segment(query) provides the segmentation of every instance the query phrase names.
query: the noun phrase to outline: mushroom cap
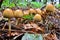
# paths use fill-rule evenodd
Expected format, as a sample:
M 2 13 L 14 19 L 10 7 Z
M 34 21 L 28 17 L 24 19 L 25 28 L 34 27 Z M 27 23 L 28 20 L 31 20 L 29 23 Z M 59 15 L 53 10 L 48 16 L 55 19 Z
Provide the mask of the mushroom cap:
M 29 13 L 33 13 L 36 14 L 36 10 L 31 8 L 29 9 Z
M 42 15 L 42 11 L 38 8 L 37 10 L 36 8 L 36 12 L 41 15 Z
M 55 11 L 55 9 L 54 5 L 50 4 L 49 3 L 46 7 L 46 11 L 53 11 L 51 12 Z
M 34 16 L 34 20 L 39 21 L 43 20 L 42 19 L 41 15 L 37 14 Z
M 24 16 L 23 15 L 23 14 L 22 10 L 18 10 L 20 9 L 14 11 L 14 17 L 17 18 Z
M 8 8 L 3 11 L 3 16 L 9 18 L 10 18 L 14 17 L 13 12 L 14 11 Z
M 29 15 L 29 10 L 25 10 L 23 11 L 24 15 Z

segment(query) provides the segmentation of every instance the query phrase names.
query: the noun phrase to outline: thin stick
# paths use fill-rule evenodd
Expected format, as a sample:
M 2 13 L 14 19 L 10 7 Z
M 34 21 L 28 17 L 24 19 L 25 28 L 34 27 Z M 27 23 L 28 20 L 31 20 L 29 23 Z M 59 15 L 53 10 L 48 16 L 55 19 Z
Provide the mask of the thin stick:
M 4 30 L 7 23 L 8 22 L 6 22 L 3 27 L 2 30 Z

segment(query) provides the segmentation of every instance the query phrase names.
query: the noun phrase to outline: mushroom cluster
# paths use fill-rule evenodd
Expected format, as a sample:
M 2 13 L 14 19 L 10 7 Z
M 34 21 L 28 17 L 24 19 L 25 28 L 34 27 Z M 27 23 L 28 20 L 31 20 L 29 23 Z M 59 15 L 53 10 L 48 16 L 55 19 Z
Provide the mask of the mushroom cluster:
M 17 18 L 21 18 L 25 15 L 35 14 L 33 15 L 36 15 L 32 18 L 37 21 L 41 21 L 42 19 L 42 15 L 46 13 L 48 11 L 54 12 L 55 10 L 55 9 L 54 5 L 50 4 L 48 4 L 45 8 L 45 10 L 43 11 L 38 8 L 36 9 L 31 8 L 27 10 L 18 9 L 14 11 L 13 10 L 8 8 L 9 9 L 5 9 L 3 12 L 3 16 L 6 17 L 10 18 L 14 17 Z
M 8 25 L 9 25 L 9 33 L 11 35 L 11 25 L 12 23 L 11 23 L 11 20 L 10 20 L 11 18 L 14 18 L 17 19 L 14 21 L 15 24 L 14 25 L 18 29 L 21 31 L 22 29 L 25 29 L 23 31 L 25 31 L 25 30 L 30 31 L 30 30 L 32 31 L 35 32 L 35 29 L 37 33 L 39 31 L 41 32 L 42 31 L 44 34 L 46 30 L 50 32 L 50 30 L 53 30 L 54 31 L 53 28 L 55 28 L 55 23 L 54 23 L 56 19 L 54 19 L 56 17 L 56 14 L 55 15 L 51 13 L 55 13 L 56 8 L 54 7 L 54 5 L 51 4 L 46 5 L 46 7 L 42 10 L 40 8 L 34 9 L 34 8 L 26 9 L 24 10 L 24 9 L 17 9 L 17 10 L 12 10 L 12 9 L 8 8 L 3 11 L 3 15 L 4 17 L 9 19 L 8 22 L 9 24 Z M 53 40 L 53 39 L 50 39 L 50 36 L 52 36 L 52 38 L 54 38 L 54 35 L 52 36 L 52 35 L 47 35 L 46 38 L 45 38 L 46 40 Z M 41 27 L 40 29 L 39 27 Z M 12 33 L 13 35 L 14 33 Z M 59 20 L 56 20 L 59 21 Z M 55 22 L 58 23 L 58 22 Z M 35 25 L 35 24 L 37 24 Z M 36 26 L 36 25 L 38 25 Z M 54 26 L 52 27 L 52 26 Z M 46 27 L 48 27 L 46 28 Z M 47 29 L 45 30 L 45 29 Z M 52 15 L 51 14 L 52 14 Z M 59 15 L 59 14 L 58 14 Z M 53 20 L 54 19 L 54 20 Z M 52 20 L 53 20 L 53 21 Z M 51 22 L 52 21 L 52 22 Z M 51 26 L 51 27 L 50 26 Z M 21 30 L 20 30 L 21 29 Z

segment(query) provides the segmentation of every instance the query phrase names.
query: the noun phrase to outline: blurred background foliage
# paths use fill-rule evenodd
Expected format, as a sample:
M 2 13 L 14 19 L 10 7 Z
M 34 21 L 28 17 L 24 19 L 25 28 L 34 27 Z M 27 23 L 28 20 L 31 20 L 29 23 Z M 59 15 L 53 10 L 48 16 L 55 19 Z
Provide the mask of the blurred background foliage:
M 60 4 L 58 4 L 54 6 L 58 7 L 56 8 L 60 8 Z
M 4 0 L 1 6 L 3 9 L 4 7 L 9 7 L 9 8 L 17 7 L 17 6 L 22 8 L 25 8 L 28 7 L 27 4 L 29 4 L 31 8 L 40 8 L 43 7 L 46 4 L 50 2 L 50 3 L 53 2 L 53 3 L 56 3 L 54 4 L 57 8 L 60 8 L 60 4 L 59 3 L 60 3 L 60 1 L 59 0 Z M 59 1 L 59 2 L 58 1 Z M 58 4 L 57 4 L 58 3 Z

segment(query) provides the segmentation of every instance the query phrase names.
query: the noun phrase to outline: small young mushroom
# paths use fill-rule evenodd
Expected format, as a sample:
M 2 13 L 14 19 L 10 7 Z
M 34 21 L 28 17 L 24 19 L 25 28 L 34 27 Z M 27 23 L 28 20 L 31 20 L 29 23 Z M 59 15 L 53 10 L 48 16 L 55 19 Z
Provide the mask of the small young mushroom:
M 34 20 L 37 21 L 41 21 L 42 19 L 41 15 L 37 14 L 34 16 Z

